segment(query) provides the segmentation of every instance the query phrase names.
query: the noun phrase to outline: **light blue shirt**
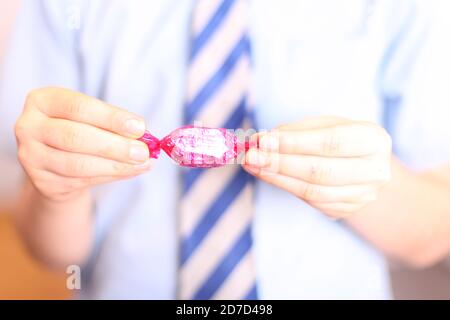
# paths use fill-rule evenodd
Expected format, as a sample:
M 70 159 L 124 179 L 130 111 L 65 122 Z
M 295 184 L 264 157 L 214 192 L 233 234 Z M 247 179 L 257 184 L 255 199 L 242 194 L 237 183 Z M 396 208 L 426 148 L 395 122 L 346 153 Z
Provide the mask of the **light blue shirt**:
M 416 1 L 324 0 L 253 0 L 252 5 L 251 26 L 254 66 L 254 89 L 259 127 L 265 129 L 311 116 L 330 115 L 375 122 L 385 126 L 393 136 L 395 152 L 410 168 L 423 169 L 450 160 L 449 129 L 450 86 L 446 76 L 445 55 L 434 51 L 427 33 L 429 9 Z M 184 98 L 190 15 L 195 1 L 163 0 L 141 1 L 97 0 L 91 1 L 27 0 L 17 23 L 4 69 L 4 78 L 0 93 L 0 144 L 2 160 L 15 159 L 15 143 L 12 133 L 13 124 L 20 113 L 27 90 L 49 85 L 72 88 L 145 116 L 152 134 L 162 137 L 180 125 Z M 279 298 L 357 298 L 382 299 L 391 297 L 386 261 L 379 252 L 342 223 L 331 220 L 289 193 L 263 183 L 258 183 L 255 206 L 254 243 L 260 297 L 264 299 Z M 83 268 L 82 298 L 175 298 L 177 263 L 177 236 L 176 231 L 179 169 L 168 157 L 162 156 L 150 173 L 131 180 L 113 183 L 96 189 L 95 246 L 88 265 Z M 78 11 L 81 28 L 76 28 Z M 7 186 L 11 189 L 14 179 L 10 179 Z

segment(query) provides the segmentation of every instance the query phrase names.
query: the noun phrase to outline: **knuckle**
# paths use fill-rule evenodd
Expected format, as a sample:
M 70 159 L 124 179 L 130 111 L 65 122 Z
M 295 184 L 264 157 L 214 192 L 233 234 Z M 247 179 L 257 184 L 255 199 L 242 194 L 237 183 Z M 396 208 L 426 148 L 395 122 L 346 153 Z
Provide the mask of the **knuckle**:
M 69 128 L 65 130 L 65 131 L 62 135 L 62 142 L 64 146 L 78 147 L 82 145 L 83 145 L 84 141 L 83 140 L 83 136 L 80 130 L 78 129 L 73 128 Z
M 86 160 L 73 158 L 74 159 L 68 159 L 66 162 L 65 167 L 65 171 L 71 175 L 80 176 L 84 175 L 88 166 L 88 162 Z
M 15 124 L 14 129 L 14 133 L 16 138 L 19 142 L 26 138 L 28 136 L 27 131 L 28 133 L 28 128 L 26 122 L 23 117 L 20 117 Z
M 51 95 L 53 89 L 44 87 L 43 88 L 39 88 L 33 89 L 30 91 L 28 93 L 25 100 L 24 109 L 34 108 L 38 109 L 41 104 L 45 103 L 47 98 Z
M 318 198 L 319 189 L 318 186 L 308 183 L 304 183 L 306 184 L 302 184 L 301 188 L 300 188 L 298 196 L 302 199 L 308 201 L 313 201 Z
M 78 96 L 74 97 L 71 103 L 70 103 L 66 106 L 67 110 L 68 113 L 73 116 L 77 116 L 78 117 L 83 115 L 83 110 L 85 110 L 85 98 L 84 100 L 81 96 Z
M 27 165 L 29 160 L 30 160 L 30 154 L 25 146 L 21 146 L 21 144 L 18 148 L 17 153 L 17 158 L 20 163 L 24 166 L 26 166 Z
M 34 89 L 30 91 L 29 91 L 26 97 L 25 102 L 25 107 L 27 107 L 34 106 L 42 97 L 44 89 Z
M 317 184 L 322 184 L 330 180 L 332 175 L 332 170 L 330 166 L 322 165 L 324 164 L 315 163 L 310 166 L 309 178 L 309 182 Z
M 342 140 L 340 136 L 335 132 L 332 132 L 326 136 L 324 141 L 323 144 L 323 151 L 324 155 L 334 156 L 340 153 L 342 149 Z
M 121 145 L 115 146 L 110 144 L 107 144 L 100 146 L 98 150 L 99 155 L 106 157 L 119 159 L 120 158 L 126 159 L 128 155 L 128 149 L 129 148 L 120 146 Z
M 78 98 L 75 98 L 72 103 L 67 106 L 69 113 L 75 115 L 81 114 L 81 111 L 83 107 L 83 100 Z
M 129 173 L 130 171 L 131 166 L 127 164 L 118 162 L 117 162 L 113 164 L 113 170 L 116 175 L 125 175 Z
M 38 167 L 42 164 L 46 163 L 45 159 L 47 155 L 34 145 L 32 144 L 20 144 L 17 149 L 17 159 L 22 166 L 27 172 L 34 167 Z

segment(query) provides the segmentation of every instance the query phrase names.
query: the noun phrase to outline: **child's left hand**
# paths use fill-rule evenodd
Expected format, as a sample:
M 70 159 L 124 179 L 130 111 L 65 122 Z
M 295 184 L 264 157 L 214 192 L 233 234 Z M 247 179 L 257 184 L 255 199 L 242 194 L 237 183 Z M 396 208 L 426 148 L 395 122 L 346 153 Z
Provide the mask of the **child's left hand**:
M 319 117 L 298 122 L 293 124 L 283 125 L 268 133 L 259 133 L 254 138 L 259 138 L 259 149 L 251 149 L 247 152 L 244 167 L 250 173 L 260 179 L 288 191 L 317 208 L 332 218 L 341 218 L 358 211 L 367 204 L 375 200 L 382 185 L 388 182 L 390 178 L 391 150 L 391 139 L 384 129 L 372 123 L 355 121 L 332 117 Z

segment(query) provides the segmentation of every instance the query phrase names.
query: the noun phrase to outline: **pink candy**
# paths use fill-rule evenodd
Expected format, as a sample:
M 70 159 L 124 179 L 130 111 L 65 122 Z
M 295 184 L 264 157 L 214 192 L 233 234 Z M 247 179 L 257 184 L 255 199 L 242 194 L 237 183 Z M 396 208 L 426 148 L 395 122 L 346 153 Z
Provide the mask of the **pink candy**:
M 242 151 L 247 151 L 249 147 L 249 142 L 240 142 L 235 134 L 224 128 L 210 128 L 189 126 L 185 126 L 175 130 L 161 140 L 155 137 L 147 131 L 139 140 L 147 144 L 150 152 L 150 157 L 157 159 L 161 149 L 179 165 L 181 166 L 197 168 L 208 168 L 219 167 L 233 162 Z

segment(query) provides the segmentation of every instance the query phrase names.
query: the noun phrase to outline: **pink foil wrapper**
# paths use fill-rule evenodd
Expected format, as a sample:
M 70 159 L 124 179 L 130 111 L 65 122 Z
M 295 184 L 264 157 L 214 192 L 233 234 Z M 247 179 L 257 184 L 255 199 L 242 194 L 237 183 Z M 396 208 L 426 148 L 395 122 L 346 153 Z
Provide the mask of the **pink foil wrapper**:
M 242 151 L 248 150 L 249 146 L 249 142 L 240 142 L 235 134 L 224 128 L 210 128 L 190 126 L 185 126 L 175 130 L 161 140 L 146 132 L 143 137 L 139 139 L 147 144 L 152 158 L 158 158 L 161 149 L 180 166 L 196 168 L 212 168 L 221 166 L 232 163 Z

